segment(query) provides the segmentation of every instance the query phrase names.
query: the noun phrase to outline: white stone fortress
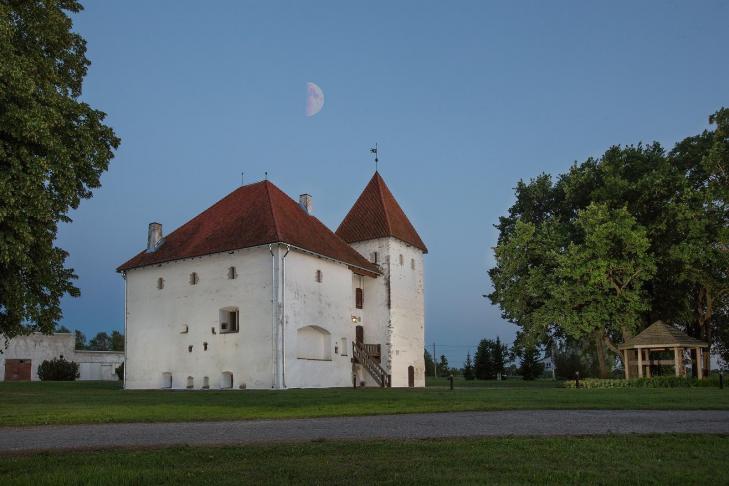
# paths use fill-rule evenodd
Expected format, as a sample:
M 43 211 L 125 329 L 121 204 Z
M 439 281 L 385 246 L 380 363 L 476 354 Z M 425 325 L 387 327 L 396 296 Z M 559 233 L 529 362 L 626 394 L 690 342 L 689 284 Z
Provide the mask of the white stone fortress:
M 147 248 L 118 268 L 125 280 L 125 329 L 126 341 L 125 387 L 129 389 L 172 388 L 176 389 L 283 388 L 367 386 L 424 387 L 424 311 L 423 256 L 428 250 L 377 171 L 335 233 L 312 215 L 312 197 L 304 193 L 297 203 L 268 180 L 240 187 L 166 237 L 159 223 L 150 223 Z

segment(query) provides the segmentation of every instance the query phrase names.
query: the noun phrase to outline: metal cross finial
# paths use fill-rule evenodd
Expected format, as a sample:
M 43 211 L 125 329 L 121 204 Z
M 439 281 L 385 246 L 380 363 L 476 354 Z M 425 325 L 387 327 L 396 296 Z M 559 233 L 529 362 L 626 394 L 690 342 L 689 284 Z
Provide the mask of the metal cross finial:
M 376 167 L 376 173 L 378 169 L 378 160 L 379 162 L 378 155 L 378 144 L 376 143 L 374 148 L 371 148 L 370 151 L 372 153 L 375 155 L 375 159 L 374 160 Z
M 268 172 L 266 172 L 268 171 L 264 172 L 265 176 L 265 179 L 267 182 L 268 178 Z

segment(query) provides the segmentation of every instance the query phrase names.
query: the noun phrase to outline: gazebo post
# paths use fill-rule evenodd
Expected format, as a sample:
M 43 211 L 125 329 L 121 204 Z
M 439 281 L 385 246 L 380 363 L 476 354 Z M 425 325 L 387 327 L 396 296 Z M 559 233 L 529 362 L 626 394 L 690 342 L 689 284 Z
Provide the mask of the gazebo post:
M 638 376 L 639 378 L 643 378 L 643 361 L 642 350 L 641 348 L 637 348 L 638 358 Z
M 629 379 L 629 352 L 628 348 L 623 350 L 624 360 L 624 366 L 625 380 Z
M 697 379 L 699 380 L 703 379 L 703 362 L 701 348 L 697 346 L 696 351 L 696 355 L 697 375 Z
M 679 377 L 681 373 L 680 367 L 679 352 L 679 348 L 675 346 L 674 351 L 675 371 L 675 376 Z
M 652 377 L 651 370 L 652 360 L 651 355 L 651 351 L 650 347 L 645 349 L 646 353 L 646 360 L 648 364 L 647 365 L 645 373 L 646 377 L 650 378 Z

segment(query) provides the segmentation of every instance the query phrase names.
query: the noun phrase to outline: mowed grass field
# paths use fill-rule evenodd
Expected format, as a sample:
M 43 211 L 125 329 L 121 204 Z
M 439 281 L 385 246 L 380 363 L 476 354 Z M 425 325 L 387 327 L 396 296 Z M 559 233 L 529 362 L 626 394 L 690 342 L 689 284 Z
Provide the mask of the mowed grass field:
M 518 379 L 499 382 L 472 382 L 467 386 L 450 391 L 444 381 L 424 389 L 383 389 L 377 388 L 349 389 L 293 389 L 282 391 L 257 390 L 211 391 L 124 390 L 116 382 L 66 382 L 0 383 L 0 426 L 124 422 L 153 422 L 291 418 L 432 412 L 534 409 L 729 409 L 729 389 L 713 388 L 566 389 L 551 381 L 524 382 Z
M 407 484 L 656 484 L 660 485 L 687 484 L 721 485 L 729 483 L 725 470 L 729 453 L 729 436 L 663 435 L 542 438 L 505 438 L 405 441 L 344 442 L 317 442 L 236 447 L 191 447 L 158 449 L 29 454 L 13 456 L 0 456 L 0 485 L 74 484 Z

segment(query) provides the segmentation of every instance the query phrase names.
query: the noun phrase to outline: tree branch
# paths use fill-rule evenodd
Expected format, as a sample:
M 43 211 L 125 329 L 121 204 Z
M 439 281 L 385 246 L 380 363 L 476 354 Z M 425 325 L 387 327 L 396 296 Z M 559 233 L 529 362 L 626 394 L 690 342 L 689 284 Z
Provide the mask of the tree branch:
M 621 362 L 624 366 L 623 359 L 623 357 L 621 352 L 607 336 L 603 337 L 605 345 L 618 356 Z

